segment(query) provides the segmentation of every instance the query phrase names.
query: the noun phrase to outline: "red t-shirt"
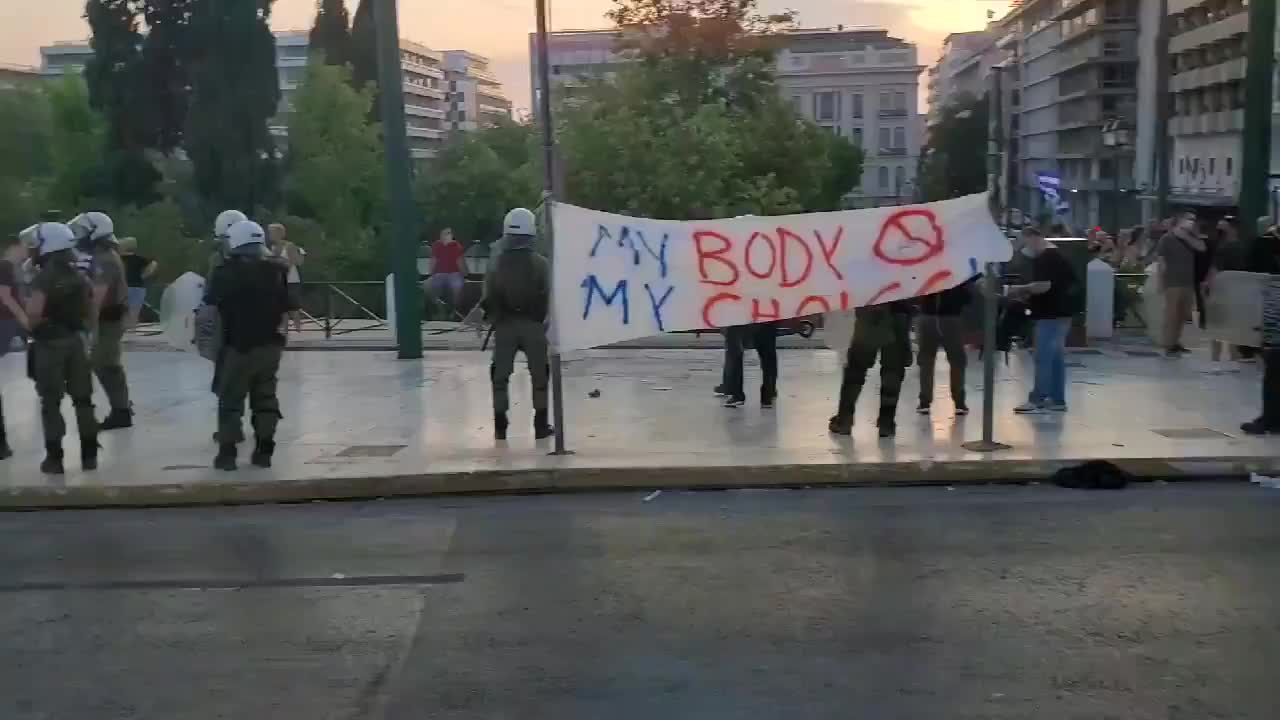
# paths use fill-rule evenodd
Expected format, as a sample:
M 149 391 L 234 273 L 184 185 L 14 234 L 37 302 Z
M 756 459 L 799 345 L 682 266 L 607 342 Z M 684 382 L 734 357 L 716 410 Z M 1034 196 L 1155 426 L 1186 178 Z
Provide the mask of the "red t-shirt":
M 458 242 L 446 242 L 439 240 L 432 245 L 432 257 L 434 261 L 433 273 L 439 274 L 458 273 L 463 273 L 462 260 L 466 249 Z

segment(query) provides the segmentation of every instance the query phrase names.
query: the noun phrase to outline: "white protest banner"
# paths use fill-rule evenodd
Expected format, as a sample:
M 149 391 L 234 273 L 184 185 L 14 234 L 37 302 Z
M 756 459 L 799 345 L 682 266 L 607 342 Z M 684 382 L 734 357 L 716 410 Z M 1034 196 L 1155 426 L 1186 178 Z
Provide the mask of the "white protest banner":
M 555 269 L 553 341 L 560 350 L 577 350 L 674 331 L 715 328 L 798 317 L 924 295 L 955 286 L 980 273 L 985 263 L 1010 260 L 1011 244 L 992 220 L 985 193 L 937 203 L 785 216 L 756 216 L 704 221 L 670 221 L 632 218 L 558 203 L 554 205 Z

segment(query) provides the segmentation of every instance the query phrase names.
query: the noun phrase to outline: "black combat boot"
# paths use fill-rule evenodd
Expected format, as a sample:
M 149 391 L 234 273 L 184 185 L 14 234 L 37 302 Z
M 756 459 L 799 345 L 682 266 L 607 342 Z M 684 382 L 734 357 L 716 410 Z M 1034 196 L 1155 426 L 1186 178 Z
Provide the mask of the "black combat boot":
M 61 475 L 65 473 L 63 461 L 63 450 L 60 444 L 51 444 L 46 446 L 46 457 L 40 467 L 41 471 L 46 474 Z
M 81 435 L 81 451 L 82 469 L 86 471 L 96 470 L 98 467 L 98 451 L 100 446 L 97 440 L 96 436 L 85 436 Z
M 546 410 L 535 411 L 534 428 L 535 438 L 541 440 L 549 437 L 554 434 L 554 428 L 548 423 L 548 414 Z
M 99 431 L 105 431 L 117 429 L 129 428 L 133 426 L 132 415 L 132 411 L 128 409 L 112 409 L 99 425 Z
M 495 413 L 494 427 L 495 429 L 495 438 L 498 440 L 506 440 L 509 423 L 506 413 Z
M 228 471 L 235 471 L 237 468 L 237 445 L 224 443 L 220 444 L 218 453 L 214 461 L 214 467 L 219 470 Z
M 896 408 L 887 409 L 882 407 L 877 420 L 877 424 L 880 438 L 893 438 L 896 434 L 896 421 L 895 412 Z
M 837 435 L 848 436 L 852 434 L 853 424 L 853 417 L 850 415 L 845 415 L 837 414 L 829 419 L 828 425 L 829 433 Z
M 275 444 L 273 440 L 258 439 L 254 450 L 251 456 L 251 463 L 256 466 L 262 468 L 270 468 L 272 465 L 272 458 L 275 448 Z

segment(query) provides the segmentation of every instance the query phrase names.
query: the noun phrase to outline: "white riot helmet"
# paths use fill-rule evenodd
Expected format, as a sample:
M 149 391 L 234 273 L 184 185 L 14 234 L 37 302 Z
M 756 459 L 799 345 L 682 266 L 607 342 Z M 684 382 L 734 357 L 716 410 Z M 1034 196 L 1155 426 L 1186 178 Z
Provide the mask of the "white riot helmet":
M 52 253 L 75 248 L 76 242 L 76 234 L 67 224 L 47 222 L 39 224 L 26 229 L 20 234 L 27 247 L 38 250 L 38 254 L 42 257 Z
M 214 229 L 214 235 L 216 239 L 224 240 L 228 237 L 228 233 L 231 227 L 238 223 L 243 222 L 248 220 L 247 216 L 239 210 L 229 209 L 221 212 L 215 220 Z
M 38 235 L 39 227 L 39 223 L 28 227 L 19 232 L 17 236 L 21 244 L 28 250 L 33 250 L 38 249 L 40 244 Z
M 232 225 L 227 232 L 227 240 L 230 250 L 234 251 L 252 244 L 265 245 L 266 235 L 262 227 L 258 223 L 245 220 Z
M 101 240 L 109 240 L 114 241 L 114 224 L 111 218 L 103 212 L 91 211 L 75 216 L 68 225 L 73 232 L 77 240 L 83 241 L 94 242 Z
M 534 214 L 526 208 L 515 208 L 508 213 L 504 220 L 504 233 L 508 235 L 527 236 L 536 236 L 536 220 Z

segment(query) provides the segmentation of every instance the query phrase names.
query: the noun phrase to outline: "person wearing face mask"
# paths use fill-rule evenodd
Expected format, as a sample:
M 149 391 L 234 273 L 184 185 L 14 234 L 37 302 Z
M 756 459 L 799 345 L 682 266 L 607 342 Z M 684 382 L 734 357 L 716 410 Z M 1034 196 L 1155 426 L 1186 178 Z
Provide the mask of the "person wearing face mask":
M 1193 212 L 1186 212 L 1177 217 L 1173 228 L 1160 239 L 1156 249 L 1160 264 L 1159 277 L 1165 303 L 1164 330 L 1163 336 L 1167 357 L 1175 358 L 1189 351 L 1180 342 L 1186 324 L 1190 321 L 1197 285 L 1197 258 L 1208 251 L 1198 231 L 1196 216 Z
M 1066 412 L 1065 344 L 1072 319 L 1082 308 L 1083 289 L 1078 277 L 1065 256 L 1036 227 L 1023 230 L 1023 242 L 1020 252 L 1032 261 L 1032 282 L 1007 288 L 1010 298 L 1027 300 L 1034 322 L 1033 336 L 1035 367 L 1034 385 L 1027 402 L 1014 409 L 1021 414 L 1033 414 L 1047 411 Z

